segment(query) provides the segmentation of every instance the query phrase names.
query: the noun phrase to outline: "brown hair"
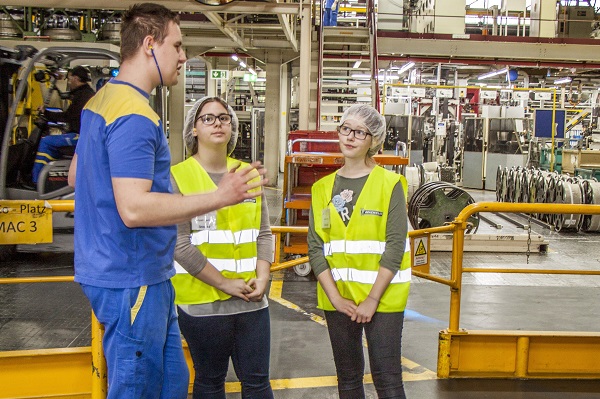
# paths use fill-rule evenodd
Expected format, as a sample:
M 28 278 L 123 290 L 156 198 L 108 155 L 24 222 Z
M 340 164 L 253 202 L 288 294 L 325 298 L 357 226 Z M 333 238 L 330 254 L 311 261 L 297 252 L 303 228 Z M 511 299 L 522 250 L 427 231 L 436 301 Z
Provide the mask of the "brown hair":
M 179 25 L 179 15 L 163 6 L 158 4 L 150 3 L 142 3 L 131 6 L 124 14 L 122 18 L 121 31 L 121 49 L 120 47 L 121 63 L 132 57 L 137 53 L 146 36 L 152 36 L 157 43 L 163 43 L 168 31 L 170 21 Z

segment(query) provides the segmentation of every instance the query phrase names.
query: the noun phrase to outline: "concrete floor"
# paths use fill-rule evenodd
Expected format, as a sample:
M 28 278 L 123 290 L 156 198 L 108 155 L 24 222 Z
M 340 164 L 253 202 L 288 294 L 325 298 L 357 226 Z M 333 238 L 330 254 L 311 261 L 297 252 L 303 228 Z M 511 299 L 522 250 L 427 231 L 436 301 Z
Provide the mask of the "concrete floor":
M 600 309 L 594 305 L 600 303 L 600 277 L 469 273 L 464 275 L 461 320 L 461 327 L 472 329 L 498 329 L 600 331 Z M 414 277 L 406 315 L 403 344 L 406 393 L 409 398 L 455 399 L 486 398 L 494 399 L 535 398 L 600 398 L 600 381 L 496 380 L 440 380 L 436 378 L 437 345 L 438 331 L 448 326 L 449 302 L 449 288 Z M 273 274 L 272 287 L 281 287 L 281 295 L 270 295 L 270 308 L 272 324 L 271 376 L 276 398 L 337 398 L 334 367 L 326 328 L 322 320 L 322 312 L 316 309 L 316 284 L 313 278 L 296 276 L 291 270 Z M 90 341 L 90 309 L 78 286 L 73 283 L 23 284 L 16 286 L 0 286 L 0 351 L 27 349 L 86 346 Z M 600 237 L 596 234 L 554 232 L 535 224 L 532 230 L 545 236 L 550 243 L 547 254 L 532 254 L 527 265 L 526 254 L 465 253 L 465 265 L 488 267 L 511 265 L 516 267 L 600 270 L 600 253 L 596 250 Z M 0 277 L 68 275 L 73 273 L 72 235 L 60 234 L 52 245 L 21 246 L 15 260 L 0 264 Z M 449 275 L 450 253 L 432 253 L 432 271 L 440 275 Z M 280 191 L 270 190 L 269 199 L 272 224 L 278 224 L 280 209 Z M 480 232 L 507 234 L 523 232 L 505 222 L 497 221 L 505 226 L 500 231 L 481 223 Z M 229 373 L 228 398 L 241 398 L 234 374 Z M 473 192 L 476 200 L 493 200 L 493 193 Z M 377 398 L 372 383 L 366 383 L 367 398 Z

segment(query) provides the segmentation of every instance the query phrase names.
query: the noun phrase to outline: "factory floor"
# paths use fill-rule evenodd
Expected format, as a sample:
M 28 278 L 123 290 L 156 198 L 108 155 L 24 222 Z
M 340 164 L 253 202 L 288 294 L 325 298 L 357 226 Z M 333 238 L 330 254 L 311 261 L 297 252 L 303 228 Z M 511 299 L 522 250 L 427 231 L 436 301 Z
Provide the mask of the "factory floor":
M 592 276 L 499 274 L 495 273 L 466 273 L 463 278 L 463 290 L 460 327 L 470 329 L 600 331 L 600 277 Z M 449 287 L 414 277 L 405 318 L 403 340 L 404 378 L 407 397 L 415 399 L 468 399 L 472 398 L 509 399 L 519 398 L 572 399 L 600 397 L 600 380 L 534 380 L 438 379 L 436 375 L 439 331 L 448 327 L 449 305 Z M 336 380 L 330 344 L 322 312 L 316 308 L 316 283 L 313 276 L 300 277 L 291 270 L 273 273 L 269 298 L 272 330 L 271 363 L 271 377 L 276 399 L 314 398 L 318 399 L 337 398 Z M 90 345 L 90 308 L 77 283 L 43 283 L 36 284 L 0 285 L 0 351 L 85 346 Z M 600 235 L 565 231 L 557 233 L 540 224 L 532 224 L 532 234 L 542 234 L 549 243 L 547 253 L 517 253 L 465 252 L 463 265 L 483 267 L 514 267 L 600 270 L 600 253 L 596 247 L 600 241 Z M 56 234 L 54 243 L 35 246 L 19 246 L 18 253 L 13 260 L 0 264 L 0 277 L 73 275 L 73 255 L 72 234 Z M 507 235 L 525 233 L 515 225 L 489 214 L 480 224 L 478 233 Z M 450 252 L 433 252 L 431 270 L 441 276 L 449 276 Z M 267 189 L 272 224 L 279 224 L 281 208 L 281 190 Z M 227 399 L 241 398 L 234 373 L 230 370 Z M 476 201 L 495 201 L 495 195 L 491 192 L 469 191 Z M 367 366 L 365 386 L 368 398 L 377 398 Z M 518 222 L 527 223 L 522 217 Z

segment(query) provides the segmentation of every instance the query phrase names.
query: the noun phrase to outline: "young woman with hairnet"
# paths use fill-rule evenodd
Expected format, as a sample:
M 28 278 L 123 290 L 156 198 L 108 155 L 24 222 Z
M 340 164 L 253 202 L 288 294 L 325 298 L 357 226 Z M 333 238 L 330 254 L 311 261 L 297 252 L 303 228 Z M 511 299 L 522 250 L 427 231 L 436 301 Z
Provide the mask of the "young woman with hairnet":
M 243 398 L 273 399 L 269 376 L 270 338 L 270 321 L 267 298 L 264 294 L 269 280 L 272 244 L 267 205 L 264 195 L 196 218 L 178 225 L 178 235 L 175 252 L 175 265 L 177 273 L 172 279 L 176 294 L 175 301 L 178 307 L 180 329 L 188 344 L 194 365 L 195 374 L 193 398 L 225 399 L 225 383 L 230 357 L 241 384 Z M 174 189 L 184 195 L 215 190 L 222 176 L 239 166 L 240 162 L 229 157 L 236 145 L 239 123 L 233 109 L 219 97 L 206 97 L 197 101 L 185 118 L 184 138 L 190 157 L 171 168 Z
M 408 298 L 411 275 L 407 238 L 406 181 L 404 177 L 376 165 L 373 157 L 382 147 L 386 134 L 385 118 L 372 107 L 365 105 L 355 105 L 345 110 L 338 128 L 340 149 L 344 157 L 344 164 L 338 171 L 317 181 L 313 186 L 308 239 L 310 263 L 318 280 L 318 306 L 325 314 L 337 372 L 339 397 L 343 399 L 365 399 L 363 380 L 365 366 L 362 339 L 363 329 L 368 343 L 369 362 L 373 381 L 379 398 L 405 398 L 402 376 L 401 355 L 401 342 L 404 312 Z

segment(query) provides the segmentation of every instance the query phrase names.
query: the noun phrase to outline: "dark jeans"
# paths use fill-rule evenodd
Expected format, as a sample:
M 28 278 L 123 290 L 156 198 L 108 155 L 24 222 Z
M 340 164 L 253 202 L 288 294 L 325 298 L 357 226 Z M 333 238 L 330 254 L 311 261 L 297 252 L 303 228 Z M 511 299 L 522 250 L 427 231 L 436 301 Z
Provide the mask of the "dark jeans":
M 406 399 L 403 385 L 401 359 L 401 344 L 404 313 L 375 313 L 370 323 L 361 324 L 351 321 L 350 317 L 335 311 L 325 311 L 329 334 L 332 347 L 338 380 L 339 399 L 365 399 L 363 382 L 365 363 L 362 340 L 363 326 L 366 336 L 368 345 L 369 361 L 374 384 L 379 398 L 384 399 L 397 398 Z
M 193 394 L 193 399 L 226 399 L 225 382 L 230 359 L 231 357 L 235 372 L 241 383 L 243 399 L 272 399 L 273 395 L 269 378 L 270 340 L 270 320 L 268 308 L 261 310 L 231 315 L 198 317 L 190 316 L 178 308 L 180 329 L 188 344 L 194 365 L 195 375 Z

